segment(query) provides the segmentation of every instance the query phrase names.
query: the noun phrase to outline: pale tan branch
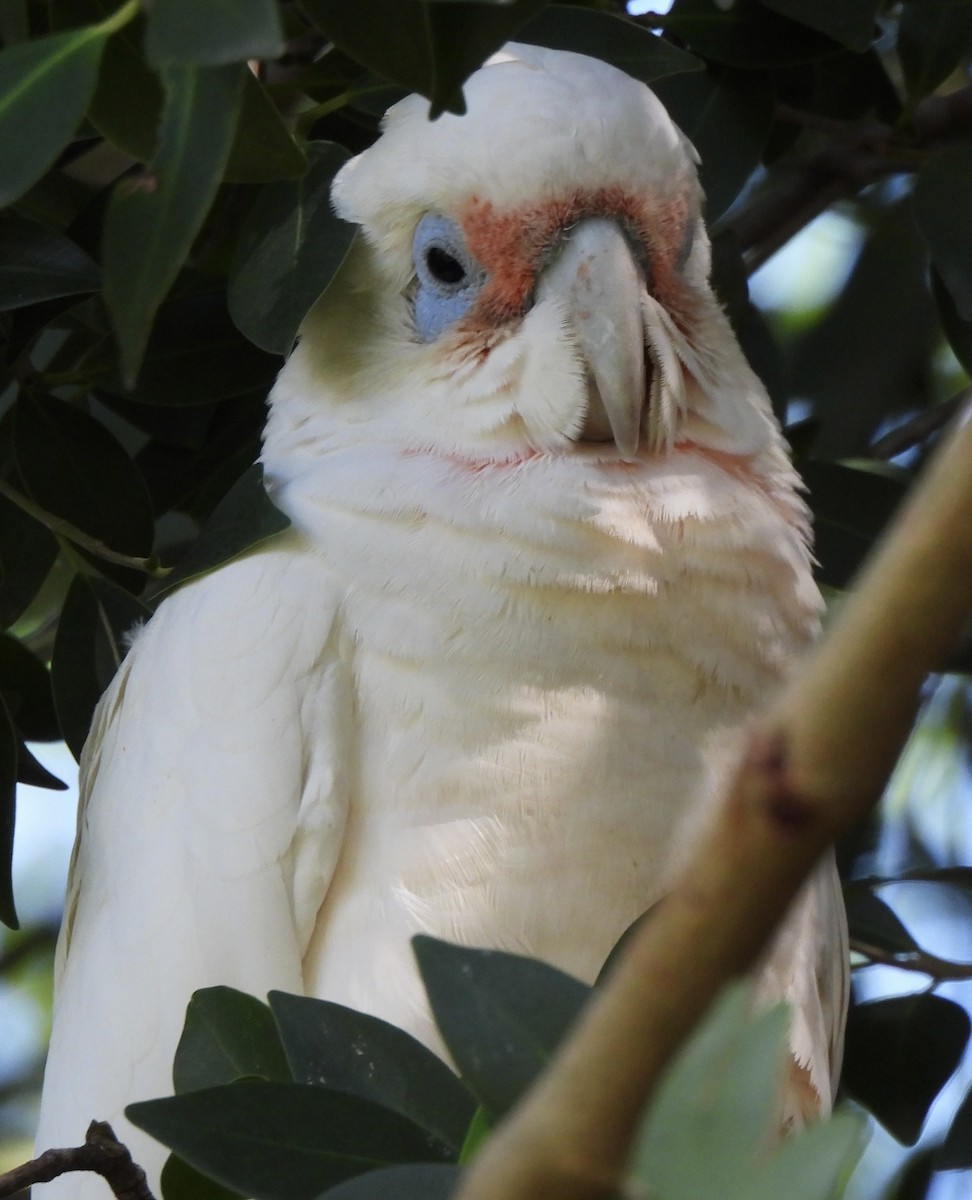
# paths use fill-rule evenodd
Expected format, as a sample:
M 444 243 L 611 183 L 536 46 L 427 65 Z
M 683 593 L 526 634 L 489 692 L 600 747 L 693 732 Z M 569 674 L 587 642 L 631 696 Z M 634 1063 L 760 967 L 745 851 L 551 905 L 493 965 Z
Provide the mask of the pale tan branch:
M 951 648 L 972 608 L 972 422 L 964 424 L 937 455 L 821 646 L 770 710 L 755 723 L 728 795 L 681 877 L 653 918 L 636 934 L 608 984 L 588 1008 L 577 1029 L 523 1103 L 484 1146 L 459 1193 L 459 1200 L 603 1200 L 622 1179 L 634 1130 L 664 1068 L 724 984 L 753 966 L 787 907 L 825 848 L 865 815 L 877 799 L 912 724 L 924 675 Z

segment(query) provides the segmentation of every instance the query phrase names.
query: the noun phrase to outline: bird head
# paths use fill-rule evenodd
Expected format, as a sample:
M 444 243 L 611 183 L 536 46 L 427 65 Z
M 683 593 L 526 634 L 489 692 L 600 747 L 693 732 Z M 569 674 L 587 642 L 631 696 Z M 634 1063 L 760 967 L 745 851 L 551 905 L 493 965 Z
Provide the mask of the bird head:
M 710 256 L 694 150 L 649 88 L 599 59 L 512 43 L 466 81 L 466 113 L 428 120 L 426 101 L 412 95 L 388 110 L 379 141 L 340 170 L 331 195 L 337 213 L 360 229 L 347 261 L 302 328 L 301 339 L 275 390 L 266 442 L 287 441 L 289 451 L 318 455 L 351 439 L 392 442 L 400 448 L 476 464 L 520 462 L 534 456 L 569 455 L 630 464 L 688 442 L 730 454 L 778 453 L 778 438 L 764 390 L 748 366 L 709 283 Z

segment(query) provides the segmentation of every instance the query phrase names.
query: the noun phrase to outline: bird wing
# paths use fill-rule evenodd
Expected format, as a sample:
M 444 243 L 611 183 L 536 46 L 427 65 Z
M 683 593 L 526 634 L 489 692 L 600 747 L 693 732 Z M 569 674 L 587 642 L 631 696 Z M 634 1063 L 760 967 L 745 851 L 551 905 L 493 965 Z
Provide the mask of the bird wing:
M 301 959 L 340 850 L 347 797 L 342 756 L 350 704 L 337 651 L 337 605 L 322 561 L 294 530 L 169 597 L 151 622 L 135 634 L 131 650 L 98 708 L 83 759 L 78 831 L 58 952 L 55 1021 L 38 1136 L 38 1146 L 80 1144 L 90 1118 L 111 1120 L 136 1157 L 157 1168 L 165 1152 L 120 1117 L 126 1103 L 171 1093 L 171 1065 L 190 995 L 197 988 L 225 983 L 262 996 L 272 987 L 302 992 Z M 66 1194 L 78 1196 L 78 1176 L 72 1176 Z

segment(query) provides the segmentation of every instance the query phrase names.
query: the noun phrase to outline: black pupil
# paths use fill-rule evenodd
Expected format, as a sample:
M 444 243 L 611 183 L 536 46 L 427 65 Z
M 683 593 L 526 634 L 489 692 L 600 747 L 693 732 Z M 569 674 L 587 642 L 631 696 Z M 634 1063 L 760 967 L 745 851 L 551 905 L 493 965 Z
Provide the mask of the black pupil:
M 440 247 L 433 246 L 428 249 L 426 256 L 426 263 L 431 275 L 440 282 L 448 284 L 456 284 L 461 282 L 466 274 L 465 269 L 459 261 Z

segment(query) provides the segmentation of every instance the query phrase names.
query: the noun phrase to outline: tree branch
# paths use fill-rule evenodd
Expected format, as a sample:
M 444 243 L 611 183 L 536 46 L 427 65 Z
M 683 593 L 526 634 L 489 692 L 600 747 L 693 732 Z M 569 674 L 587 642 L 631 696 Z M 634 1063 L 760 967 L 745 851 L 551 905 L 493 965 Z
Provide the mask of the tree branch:
M 663 905 L 635 935 L 606 987 L 594 998 L 575 1031 L 520 1106 L 484 1146 L 459 1192 L 459 1200 L 602 1200 L 613 1193 L 626 1168 L 632 1136 L 663 1071 L 723 985 L 751 968 L 823 850 L 867 814 L 878 798 L 912 724 L 924 675 L 952 647 L 972 606 L 972 420 L 961 426 L 934 460 L 819 648 L 777 702 L 755 723 L 725 800 Z
M 838 200 L 854 195 L 869 184 L 894 173 L 916 170 L 928 150 L 972 132 L 972 85 L 944 97 L 931 96 L 918 106 L 911 120 L 911 138 L 906 142 L 899 131 L 883 124 L 825 122 L 831 144 L 814 154 L 782 164 L 775 178 L 728 222 L 738 238 L 750 273 L 759 267 L 801 229 Z M 821 118 L 783 106 L 777 112 L 784 119 L 821 128 Z
M 105 1179 L 117 1200 L 156 1200 L 147 1185 L 145 1173 L 132 1159 L 127 1148 L 118 1141 L 110 1125 L 104 1122 L 92 1121 L 88 1128 L 84 1146 L 47 1150 L 37 1158 L 0 1175 L 0 1198 L 9 1197 L 35 1184 L 48 1182 L 65 1174 L 77 1171 L 93 1171 Z
M 892 951 L 852 938 L 850 945 L 851 951 L 865 956 L 869 961 L 858 965 L 857 969 L 865 969 L 872 965 L 883 965 L 926 975 L 938 982 L 967 980 L 972 978 L 972 963 L 962 963 L 942 959 L 919 948 L 913 951 Z

